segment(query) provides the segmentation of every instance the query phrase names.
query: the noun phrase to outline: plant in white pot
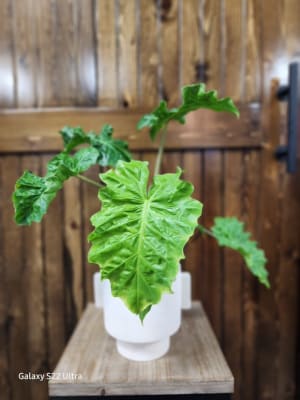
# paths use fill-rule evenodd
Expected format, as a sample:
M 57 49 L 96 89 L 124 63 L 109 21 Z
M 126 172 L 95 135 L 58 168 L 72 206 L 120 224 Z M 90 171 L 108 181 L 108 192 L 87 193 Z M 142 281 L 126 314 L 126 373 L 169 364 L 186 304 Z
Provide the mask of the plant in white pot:
M 243 224 L 234 217 L 217 217 L 210 231 L 198 223 L 202 210 L 202 204 L 191 197 L 193 190 L 192 184 L 181 179 L 182 170 L 178 167 L 175 173 L 159 174 L 167 132 L 168 123 L 172 120 L 184 123 L 186 114 L 200 108 L 229 112 L 238 116 L 238 111 L 230 98 L 218 99 L 215 91 L 206 92 L 204 83 L 186 86 L 182 89 L 182 106 L 168 110 L 166 101 L 161 101 L 158 107 L 151 113 L 144 116 L 138 123 L 138 129 L 149 127 L 151 139 L 160 138 L 153 182 L 149 181 L 149 163 L 131 159 L 126 143 L 112 138 L 113 128 L 106 124 L 99 135 L 92 132 L 86 133 L 80 128 L 65 127 L 60 132 L 64 142 L 64 150 L 49 162 L 46 175 L 42 178 L 27 171 L 18 179 L 13 197 L 16 222 L 20 225 L 29 225 L 33 222 L 40 222 L 49 205 L 68 178 L 74 176 L 98 187 L 101 210 L 90 218 L 95 230 L 88 236 L 91 246 L 88 257 L 90 262 L 98 264 L 100 268 L 101 282 L 99 274 L 95 276 L 96 302 L 103 306 L 105 327 L 109 334 L 117 339 L 118 350 L 125 357 L 136 360 L 149 360 L 162 356 L 169 349 L 169 337 L 179 329 L 181 317 L 181 307 L 189 307 L 189 298 L 182 292 L 188 292 L 189 277 L 180 271 L 180 262 L 184 257 L 184 246 L 197 228 L 203 234 L 207 234 L 215 238 L 221 246 L 227 246 L 239 252 L 243 257 L 246 265 L 262 284 L 269 287 L 268 273 L 265 268 L 266 260 L 264 253 L 244 230 Z M 100 175 L 100 182 L 92 181 L 81 174 L 94 164 L 113 168 Z M 76 146 L 87 145 L 74 152 Z

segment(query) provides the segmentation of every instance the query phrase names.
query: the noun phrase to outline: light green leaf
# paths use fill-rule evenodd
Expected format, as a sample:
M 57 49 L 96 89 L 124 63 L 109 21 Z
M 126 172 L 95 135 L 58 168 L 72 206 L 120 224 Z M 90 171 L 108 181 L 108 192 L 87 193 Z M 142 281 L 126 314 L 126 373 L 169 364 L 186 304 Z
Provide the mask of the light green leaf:
M 13 194 L 13 203 L 15 210 L 15 220 L 18 225 L 29 225 L 33 222 L 40 222 L 47 211 L 50 204 L 55 197 L 57 193 L 62 187 L 65 180 L 72 176 L 76 176 L 80 173 L 85 171 L 97 161 L 98 153 L 96 149 L 82 149 L 73 156 L 65 153 L 61 153 L 52 159 L 48 164 L 47 173 L 44 177 L 40 177 L 26 170 L 23 175 L 18 179 L 15 186 L 15 190 Z
M 170 120 L 175 120 L 181 123 L 185 123 L 185 116 L 190 112 L 202 108 L 210 109 L 216 111 L 222 111 L 231 113 L 239 117 L 239 112 L 231 99 L 227 98 L 218 99 L 217 95 L 217 91 L 205 91 L 205 84 L 201 83 L 186 86 L 182 88 L 182 97 L 183 101 L 181 106 L 177 108 L 168 109 L 165 101 L 161 101 L 158 107 L 153 112 L 142 117 L 142 119 L 138 122 L 137 127 L 139 129 L 146 127 L 150 127 L 150 136 L 153 141 L 155 139 L 159 131 L 165 127 Z
M 193 191 L 193 185 L 180 179 L 181 172 L 180 168 L 175 174 L 155 175 L 153 184 L 148 190 L 149 171 L 147 162 L 135 161 L 128 163 L 120 161 L 115 169 L 101 175 L 101 179 L 107 185 L 99 193 L 99 197 L 102 202 L 102 209 L 90 219 L 95 229 L 89 236 L 89 240 L 92 244 L 89 254 L 89 261 L 100 266 L 102 279 L 110 279 L 113 296 L 120 297 L 131 311 L 143 319 L 153 304 L 157 304 L 160 300 L 163 293 L 171 291 L 171 287 L 178 271 L 178 264 L 180 259 L 184 258 L 183 248 L 185 244 L 197 225 L 197 220 L 202 210 L 202 204 L 190 197 Z
M 211 230 L 219 245 L 231 248 L 237 251 L 242 255 L 247 266 L 254 276 L 256 276 L 262 284 L 269 288 L 270 286 L 267 269 L 265 267 L 267 260 L 264 251 L 257 247 L 257 243 L 250 239 L 250 233 L 244 231 L 244 223 L 240 222 L 234 217 L 216 217 L 214 220 L 214 225 Z

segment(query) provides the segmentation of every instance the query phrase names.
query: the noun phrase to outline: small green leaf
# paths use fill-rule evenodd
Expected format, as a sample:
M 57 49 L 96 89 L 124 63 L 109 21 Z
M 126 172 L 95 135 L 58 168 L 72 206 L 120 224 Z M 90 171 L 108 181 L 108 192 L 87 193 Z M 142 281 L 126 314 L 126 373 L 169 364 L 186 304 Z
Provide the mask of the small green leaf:
M 168 109 L 165 101 L 161 101 L 158 107 L 153 112 L 142 117 L 142 118 L 137 125 L 137 129 L 141 129 L 145 127 L 150 127 L 150 136 L 153 141 L 161 129 L 168 124 L 168 121 L 175 120 L 181 123 L 185 123 L 185 116 L 190 112 L 202 108 L 210 109 L 216 111 L 222 111 L 231 113 L 239 117 L 239 112 L 231 99 L 227 98 L 218 99 L 217 95 L 217 91 L 205 91 L 205 84 L 200 83 L 183 87 L 182 92 L 182 97 L 183 101 L 181 106 L 177 108 Z
M 172 285 L 177 273 L 179 260 L 184 258 L 183 249 L 185 244 L 197 225 L 197 220 L 202 210 L 202 204 L 198 201 L 190 198 L 194 188 L 191 184 L 180 179 L 181 172 L 180 168 L 175 174 L 155 175 L 153 185 L 148 189 L 149 171 L 147 162 L 135 161 L 128 163 L 120 161 L 115 170 L 110 170 L 101 176 L 102 181 L 107 185 L 99 191 L 99 197 L 102 203 L 102 209 L 91 218 L 92 223 L 95 229 L 89 236 L 89 240 L 92 244 L 89 254 L 89 261 L 100 266 L 102 279 L 109 279 L 113 296 L 120 297 L 131 311 L 139 316 L 142 321 L 150 310 L 151 306 L 159 302 L 163 293 L 170 293 Z
M 106 124 L 103 127 L 99 135 L 92 132 L 86 134 L 80 126 L 74 128 L 66 126 L 60 132 L 64 142 L 65 152 L 69 153 L 71 151 L 77 146 L 83 144 L 87 144 L 91 145 L 86 149 L 97 149 L 98 153 L 97 163 L 102 166 L 115 166 L 118 160 L 131 161 L 131 156 L 128 150 L 128 146 L 126 142 L 121 140 L 113 139 L 113 129 L 111 125 Z M 88 152 L 86 154 L 88 158 Z
M 98 153 L 96 149 L 80 149 L 73 157 L 66 153 L 61 153 L 52 159 L 48 164 L 46 177 L 40 177 L 26 170 L 23 175 L 18 179 L 15 186 L 15 190 L 13 194 L 13 202 L 15 210 L 15 220 L 18 225 L 31 225 L 32 222 L 40 222 L 47 211 L 50 204 L 55 197 L 58 191 L 62 188 L 64 181 L 73 176 L 75 176 L 87 170 L 91 165 L 95 164 L 98 157 Z
M 90 143 L 90 140 L 81 127 L 72 127 L 66 126 L 62 129 L 61 129 L 59 133 L 60 133 L 63 139 L 65 151 L 69 153 L 71 151 L 77 146 L 81 144 L 88 143 Z
M 250 239 L 250 233 L 244 231 L 244 223 L 240 222 L 234 217 L 216 217 L 214 220 L 214 225 L 211 229 L 214 236 L 220 245 L 228 247 L 237 251 L 242 255 L 247 266 L 252 273 L 252 274 L 256 276 L 262 284 L 269 288 L 270 284 L 268 277 L 268 272 L 265 267 L 267 260 L 264 251 L 257 247 L 257 243 Z
M 89 134 L 89 136 L 91 143 L 99 152 L 98 163 L 102 166 L 115 166 L 119 160 L 127 161 L 131 161 L 131 156 L 128 150 L 128 146 L 126 142 L 112 138 L 113 130 L 112 125 L 104 125 L 101 131 L 100 135 Z

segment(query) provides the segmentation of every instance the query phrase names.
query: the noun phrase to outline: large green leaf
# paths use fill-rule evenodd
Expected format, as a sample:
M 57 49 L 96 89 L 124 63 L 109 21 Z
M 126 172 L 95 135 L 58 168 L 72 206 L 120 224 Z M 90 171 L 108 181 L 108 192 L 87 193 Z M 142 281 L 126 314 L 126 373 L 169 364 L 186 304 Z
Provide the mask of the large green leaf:
M 75 176 L 87 170 L 91 165 L 95 164 L 98 157 L 98 153 L 96 149 L 80 149 L 74 156 L 64 153 L 62 153 L 52 159 L 48 164 L 47 173 L 44 177 L 40 177 L 26 170 L 21 177 L 16 181 L 15 190 L 13 194 L 13 202 L 15 210 L 15 221 L 20 225 L 29 225 L 33 222 L 40 222 L 47 210 L 51 202 L 55 197 L 57 193 L 62 187 L 65 180 L 72 176 Z
M 250 239 L 250 233 L 244 231 L 244 223 L 240 222 L 234 217 L 216 217 L 214 220 L 214 225 L 211 230 L 219 245 L 231 248 L 239 252 L 242 256 L 247 266 L 254 276 L 256 276 L 262 284 L 269 288 L 270 286 L 267 269 L 265 267 L 267 260 L 264 251 L 257 247 L 257 243 Z
M 113 129 L 111 125 L 106 124 L 103 127 L 99 135 L 92 132 L 86 134 L 82 128 L 78 127 L 73 128 L 66 126 L 60 132 L 64 142 L 65 152 L 69 153 L 77 146 L 83 144 L 88 144 L 91 146 L 86 149 L 96 149 L 98 153 L 97 163 L 102 166 L 115 166 L 118 160 L 131 161 L 131 156 L 128 150 L 128 146 L 126 142 L 118 139 L 113 139 Z
M 181 172 L 180 168 L 175 174 L 155 175 L 153 185 L 148 189 L 149 170 L 147 162 L 135 161 L 128 163 L 120 161 L 117 165 L 116 170 L 110 170 L 100 177 L 107 186 L 99 190 L 99 197 L 102 202 L 102 209 L 91 218 L 95 230 L 88 236 L 92 244 L 89 254 L 89 261 L 98 264 L 101 269 L 101 278 L 110 280 L 113 296 L 120 297 L 131 311 L 143 319 L 153 304 L 157 304 L 164 292 L 171 292 L 171 287 L 177 273 L 179 260 L 184 258 L 183 248 L 185 244 L 197 225 L 197 220 L 201 213 L 202 204 L 190 197 L 193 191 L 193 185 L 180 179 Z
M 165 101 L 161 101 L 158 107 L 153 112 L 142 117 L 142 118 L 138 123 L 137 128 L 141 129 L 149 126 L 151 139 L 154 140 L 160 130 L 164 128 L 170 120 L 175 120 L 181 123 L 185 123 L 185 116 L 190 112 L 202 108 L 210 109 L 216 111 L 222 111 L 231 113 L 239 117 L 239 112 L 231 99 L 227 97 L 227 98 L 218 99 L 217 95 L 217 91 L 205 91 L 205 84 L 201 83 L 186 86 L 182 88 L 182 104 L 179 108 L 168 109 Z

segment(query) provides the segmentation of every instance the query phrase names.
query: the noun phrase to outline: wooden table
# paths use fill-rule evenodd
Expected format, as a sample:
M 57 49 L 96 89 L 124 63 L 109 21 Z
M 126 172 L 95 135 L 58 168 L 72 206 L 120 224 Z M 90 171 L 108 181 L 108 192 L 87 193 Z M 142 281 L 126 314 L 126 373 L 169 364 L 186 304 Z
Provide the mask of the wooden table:
M 49 382 L 49 391 L 50 399 L 94 399 L 104 396 L 120 399 L 142 396 L 142 398 L 168 398 L 177 399 L 181 398 L 194 399 L 230 399 L 230 395 L 233 391 L 234 380 L 200 302 L 194 302 L 191 310 L 183 311 L 183 321 L 179 332 L 172 337 L 170 350 L 167 355 L 157 360 L 149 362 L 137 362 L 129 361 L 120 356 L 116 350 L 115 341 L 105 332 L 103 324 L 103 312 L 93 304 L 89 304 L 82 317 L 57 366 L 54 372 L 53 378 Z

